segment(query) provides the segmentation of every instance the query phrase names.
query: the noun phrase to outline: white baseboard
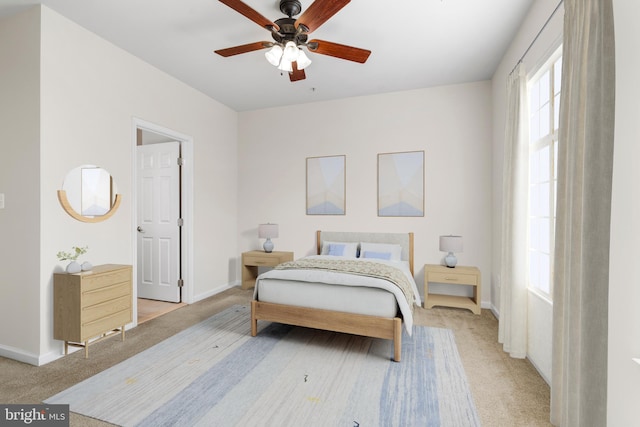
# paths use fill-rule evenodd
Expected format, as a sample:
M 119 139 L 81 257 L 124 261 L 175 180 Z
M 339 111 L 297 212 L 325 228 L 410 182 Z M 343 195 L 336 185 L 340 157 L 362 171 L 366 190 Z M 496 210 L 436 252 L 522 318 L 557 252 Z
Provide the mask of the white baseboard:
M 500 318 L 500 314 L 498 309 L 491 303 L 489 307 L 495 317 L 499 320 Z
M 39 355 L 32 353 L 10 346 L 0 345 L 0 356 L 3 357 L 21 362 L 36 366 L 40 366 L 55 360 L 60 357 L 53 352 L 43 355 Z
M 61 349 L 57 351 L 52 351 L 40 357 L 40 362 L 39 366 L 52 362 L 63 357 L 64 357 L 64 353 L 62 349 Z M 69 352 L 71 353 L 71 348 Z
M 486 309 L 491 311 L 495 318 L 499 320 L 499 312 L 492 302 L 483 301 L 482 303 L 481 301 L 481 307 L 482 309 Z
M 0 345 L 0 356 L 36 366 L 39 366 L 39 356 L 32 353 L 26 352 L 23 350 L 8 346 Z
M 193 299 L 193 303 L 197 302 L 215 295 L 232 288 L 241 285 L 239 280 L 232 283 L 228 283 L 214 289 L 198 295 L 194 295 Z
M 551 386 L 551 382 L 550 380 L 536 364 L 531 358 L 527 355 L 526 359 L 529 361 L 536 370 L 538 373 L 549 386 Z

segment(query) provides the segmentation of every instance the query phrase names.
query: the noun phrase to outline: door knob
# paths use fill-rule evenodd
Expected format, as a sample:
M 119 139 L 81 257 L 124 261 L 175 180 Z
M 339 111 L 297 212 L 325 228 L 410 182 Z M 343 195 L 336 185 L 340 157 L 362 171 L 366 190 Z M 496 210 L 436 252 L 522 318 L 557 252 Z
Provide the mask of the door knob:
M 144 233 L 144 229 L 143 231 L 142 227 L 138 226 L 137 229 L 138 232 L 143 233 Z

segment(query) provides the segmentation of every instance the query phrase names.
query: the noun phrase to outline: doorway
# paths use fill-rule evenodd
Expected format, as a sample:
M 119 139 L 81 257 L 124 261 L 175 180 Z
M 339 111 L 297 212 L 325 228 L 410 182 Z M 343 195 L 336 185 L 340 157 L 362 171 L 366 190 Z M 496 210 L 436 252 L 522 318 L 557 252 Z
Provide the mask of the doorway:
M 192 269 L 190 260 L 192 235 L 192 167 L 184 165 L 184 160 L 192 158 L 192 138 L 139 119 L 134 119 L 134 165 L 133 169 L 134 195 L 132 202 L 134 209 L 133 225 L 134 267 L 134 317 L 138 324 L 167 313 L 191 302 L 193 290 L 191 285 Z

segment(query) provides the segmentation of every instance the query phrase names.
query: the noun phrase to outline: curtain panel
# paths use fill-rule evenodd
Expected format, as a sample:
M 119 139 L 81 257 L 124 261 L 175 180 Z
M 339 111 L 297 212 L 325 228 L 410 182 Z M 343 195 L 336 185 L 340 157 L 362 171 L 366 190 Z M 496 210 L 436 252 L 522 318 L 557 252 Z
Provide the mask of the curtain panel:
M 527 347 L 527 261 L 528 151 L 528 112 L 527 79 L 524 65 L 520 62 L 509 76 L 507 91 L 507 113 L 505 130 L 502 216 L 503 233 L 501 241 L 502 245 L 500 269 L 501 280 L 499 334 L 499 342 L 503 344 L 503 349 L 513 357 L 520 358 L 526 357 Z
M 562 81 L 563 86 L 560 113 L 556 238 L 554 265 L 553 348 L 553 364 L 551 394 L 551 423 L 561 426 L 606 426 L 607 386 L 609 243 L 614 137 L 615 57 L 612 0 L 565 0 Z

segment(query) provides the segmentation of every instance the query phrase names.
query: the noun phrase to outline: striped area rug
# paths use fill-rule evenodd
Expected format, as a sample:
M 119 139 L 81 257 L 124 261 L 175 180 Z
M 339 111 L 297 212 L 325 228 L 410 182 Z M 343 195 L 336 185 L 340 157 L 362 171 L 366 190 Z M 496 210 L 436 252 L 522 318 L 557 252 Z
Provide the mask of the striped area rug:
M 250 307 L 234 306 L 46 400 L 50 404 L 61 403 L 70 404 L 70 411 L 122 426 L 380 426 L 480 426 L 479 421 L 451 330 L 414 326 L 413 337 L 403 336 L 402 362 L 391 362 L 392 348 L 388 341 L 264 322 L 258 322 L 261 329 L 257 337 L 250 337 Z

